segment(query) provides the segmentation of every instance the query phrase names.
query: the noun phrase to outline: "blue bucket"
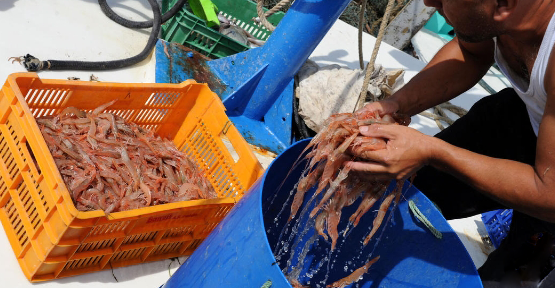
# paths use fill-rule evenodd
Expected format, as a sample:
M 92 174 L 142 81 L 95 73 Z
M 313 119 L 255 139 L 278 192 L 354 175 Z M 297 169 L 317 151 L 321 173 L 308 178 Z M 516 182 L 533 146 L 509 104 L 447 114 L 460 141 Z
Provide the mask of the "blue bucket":
M 402 199 L 389 221 L 384 223 L 372 241 L 364 247 L 360 244 L 371 227 L 375 214 L 375 210 L 367 213 L 356 228 L 349 230 L 346 237 L 340 236 L 336 249 L 330 252 L 331 244 L 315 234 L 310 228 L 306 234 L 300 232 L 306 226 L 307 216 L 287 222 L 290 212 L 291 192 L 306 164 L 293 165 L 309 141 L 305 140 L 296 143 L 277 157 L 267 171 L 168 281 L 163 288 L 192 287 L 270 287 L 274 288 L 291 287 L 284 273 L 290 274 L 298 264 L 300 273 L 296 278 L 304 285 L 312 287 L 325 287 L 324 283 L 330 284 L 346 276 L 375 256 L 381 257 L 363 276 L 359 281 L 347 287 L 482 287 L 477 271 L 467 251 L 447 222 L 429 200 L 414 187 L 405 184 Z M 409 210 L 408 200 L 412 201 L 442 235 L 441 239 L 436 238 Z M 349 217 L 358 207 L 360 199 L 352 205 L 344 209 L 342 220 L 339 225 L 340 231 L 346 227 Z M 302 262 L 298 261 L 301 250 L 305 246 L 310 247 Z M 308 200 L 314 191 L 308 191 L 303 206 L 315 204 Z M 300 223 L 298 231 L 291 223 Z M 282 243 L 298 243 L 298 245 L 284 245 Z M 273 251 L 278 255 L 278 262 Z M 390 211 L 385 219 L 389 219 Z

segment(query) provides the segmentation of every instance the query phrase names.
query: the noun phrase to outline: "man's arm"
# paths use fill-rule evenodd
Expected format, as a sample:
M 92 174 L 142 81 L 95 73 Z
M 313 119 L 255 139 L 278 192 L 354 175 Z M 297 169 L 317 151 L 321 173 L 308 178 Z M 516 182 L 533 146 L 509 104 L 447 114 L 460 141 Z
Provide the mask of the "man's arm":
M 550 59 L 544 82 L 547 93 L 547 99 L 543 117 L 540 126 L 538 135 L 536 157 L 534 167 L 517 162 L 499 159 L 487 159 L 482 156 L 470 155 L 466 152 L 459 153 L 451 147 L 440 153 L 438 164 L 460 176 L 467 179 L 469 183 L 511 207 L 528 214 L 547 221 L 555 222 L 555 53 L 551 53 Z
M 510 160 L 494 158 L 482 155 L 454 146 L 436 138 L 425 135 L 413 129 L 398 125 L 372 125 L 361 129 L 361 133 L 366 136 L 388 138 L 386 149 L 375 151 L 353 151 L 353 154 L 369 161 L 365 162 L 350 162 L 351 168 L 357 171 L 371 172 L 367 175 L 383 179 L 404 179 L 416 171 L 425 164 L 429 164 L 456 177 L 477 189 L 486 195 L 514 209 L 540 219 L 551 222 L 555 222 L 555 53 L 552 53 L 545 80 L 545 87 L 548 95 L 545 110 L 539 130 L 535 166 L 531 166 L 520 162 Z
M 394 109 L 403 114 L 412 116 L 422 111 L 456 97 L 473 87 L 485 74 L 494 61 L 494 44 L 493 40 L 486 41 L 481 43 L 467 43 L 454 38 L 441 49 L 428 64 L 425 68 L 409 81 L 406 85 L 393 95 L 382 102 L 386 106 L 384 113 L 396 112 L 388 110 Z M 376 108 L 383 111 L 380 106 Z

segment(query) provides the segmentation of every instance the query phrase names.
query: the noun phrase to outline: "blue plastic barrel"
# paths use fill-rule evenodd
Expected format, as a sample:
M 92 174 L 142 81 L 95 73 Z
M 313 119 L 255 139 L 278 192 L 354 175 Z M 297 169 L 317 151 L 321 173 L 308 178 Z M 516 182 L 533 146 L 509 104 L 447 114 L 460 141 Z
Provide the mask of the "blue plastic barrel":
M 361 243 L 371 227 L 376 210 L 367 213 L 356 228 L 349 230 L 345 238 L 340 236 L 336 249 L 330 252 L 330 243 L 309 229 L 307 234 L 302 234 L 308 217 L 301 216 L 299 229 L 292 229 L 296 219 L 287 224 L 292 196 L 290 192 L 301 175 L 305 162 L 294 164 L 308 143 L 306 139 L 293 145 L 277 157 L 263 176 L 249 191 L 168 281 L 163 288 L 192 287 L 270 287 L 274 288 L 291 287 L 284 274 L 290 274 L 294 266 L 298 264 L 300 251 L 306 246 L 310 248 L 299 265 L 301 273 L 296 277 L 305 286 L 322 287 L 344 277 L 377 255 L 381 257 L 358 282 L 346 287 L 482 287 L 477 271 L 468 253 L 451 227 L 428 199 L 414 187 L 406 184 L 403 190 L 403 196 L 390 221 L 384 223 L 372 241 L 364 247 Z M 442 238 L 438 240 L 408 209 L 408 200 L 413 200 L 419 209 L 442 234 Z M 339 227 L 340 232 L 346 227 L 349 217 L 359 205 L 360 199 L 353 205 L 345 208 Z M 314 205 L 307 194 L 303 206 Z M 273 250 L 278 255 L 279 261 L 275 258 Z

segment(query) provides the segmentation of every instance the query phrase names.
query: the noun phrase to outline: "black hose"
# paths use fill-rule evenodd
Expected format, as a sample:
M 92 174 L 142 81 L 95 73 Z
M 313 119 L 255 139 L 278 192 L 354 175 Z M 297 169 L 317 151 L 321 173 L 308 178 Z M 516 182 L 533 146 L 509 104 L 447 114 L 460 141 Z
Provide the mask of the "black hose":
M 115 22 L 119 24 L 128 28 L 146 28 L 153 27 L 153 21 L 151 20 L 139 22 L 140 21 L 132 21 L 124 18 L 115 13 L 109 6 L 107 3 L 107 0 L 98 0 L 99 6 L 100 4 L 101 9 L 106 16 Z M 177 13 L 183 6 L 188 0 L 178 0 L 176 4 L 168 11 L 160 18 L 162 18 L 161 23 L 165 23 L 167 21 Z
M 160 8 L 156 0 L 148 0 L 154 14 L 153 27 L 146 45 L 144 49 L 138 55 L 128 58 L 119 60 L 107 61 L 77 61 L 55 60 L 40 61 L 40 60 L 33 56 L 28 54 L 25 56 L 21 57 L 22 62 L 27 71 L 36 72 L 43 70 L 109 70 L 127 67 L 138 63 L 147 58 L 150 53 L 155 46 L 157 41 L 161 26 L 161 15 Z

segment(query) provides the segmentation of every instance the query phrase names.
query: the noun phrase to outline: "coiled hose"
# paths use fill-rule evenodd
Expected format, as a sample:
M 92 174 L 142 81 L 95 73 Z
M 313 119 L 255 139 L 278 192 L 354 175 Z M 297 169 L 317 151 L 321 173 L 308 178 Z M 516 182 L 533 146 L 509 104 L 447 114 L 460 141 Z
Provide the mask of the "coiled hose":
M 99 6 L 100 4 L 101 9 L 106 16 L 115 22 L 125 27 L 130 28 L 148 28 L 153 27 L 153 21 L 151 20 L 139 22 L 137 21 L 132 21 L 124 18 L 118 15 L 111 9 L 107 3 L 107 0 L 98 0 Z M 178 0 L 174 6 L 161 17 L 161 23 L 165 23 L 167 21 L 177 13 L 183 6 L 187 0 Z
M 186 0 L 179 0 L 162 18 L 159 5 L 156 0 L 148 0 L 153 12 L 154 19 L 149 21 L 139 22 L 131 21 L 123 18 L 118 15 L 107 5 L 106 0 L 98 0 L 99 4 L 104 14 L 120 25 L 130 28 L 144 28 L 153 27 L 145 47 L 138 55 L 128 58 L 119 60 L 105 61 L 80 61 L 50 60 L 42 61 L 29 54 L 19 57 L 19 62 L 21 62 L 27 71 L 36 72 L 43 70 L 109 70 L 118 69 L 134 65 L 146 59 L 156 44 L 163 19 L 168 19 L 175 15 L 184 4 Z

